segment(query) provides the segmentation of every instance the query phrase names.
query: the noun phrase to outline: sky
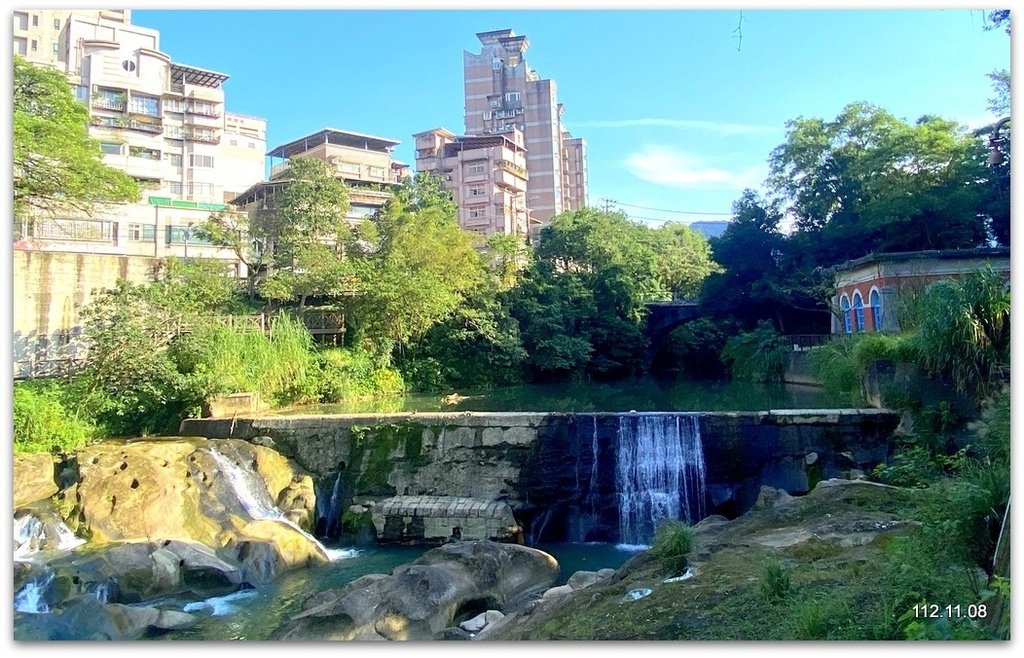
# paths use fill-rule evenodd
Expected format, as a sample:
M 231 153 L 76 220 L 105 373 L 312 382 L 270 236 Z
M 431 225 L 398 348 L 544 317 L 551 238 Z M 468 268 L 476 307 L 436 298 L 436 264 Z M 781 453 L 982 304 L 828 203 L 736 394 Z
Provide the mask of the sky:
M 834 118 L 848 102 L 867 101 L 910 121 L 933 113 L 978 127 L 994 120 L 986 108 L 992 93 L 989 71 L 1010 67 L 1010 37 L 1000 30 L 985 31 L 981 10 L 733 10 L 420 11 L 288 10 L 172 11 L 134 10 L 132 22 L 161 31 L 161 49 L 177 61 L 230 74 L 225 86 L 228 110 L 268 119 L 268 148 L 329 126 L 402 140 L 395 157 L 413 164 L 412 134 L 439 126 L 464 133 L 462 51 L 479 51 L 477 32 L 506 28 L 528 37 L 527 63 L 543 77 L 556 80 L 567 129 L 587 140 L 591 206 L 613 205 L 641 221 L 725 219 L 743 187 L 759 188 L 767 174 L 770 152 L 785 140 L 786 121 L 800 117 Z

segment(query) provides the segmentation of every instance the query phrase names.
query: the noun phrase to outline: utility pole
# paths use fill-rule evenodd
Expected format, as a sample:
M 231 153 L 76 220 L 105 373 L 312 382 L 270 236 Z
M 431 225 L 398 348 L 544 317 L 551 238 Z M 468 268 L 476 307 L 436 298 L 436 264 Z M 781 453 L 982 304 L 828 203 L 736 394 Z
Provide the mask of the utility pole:
M 609 213 L 611 208 L 612 200 L 607 197 L 603 199 L 604 209 L 604 213 Z

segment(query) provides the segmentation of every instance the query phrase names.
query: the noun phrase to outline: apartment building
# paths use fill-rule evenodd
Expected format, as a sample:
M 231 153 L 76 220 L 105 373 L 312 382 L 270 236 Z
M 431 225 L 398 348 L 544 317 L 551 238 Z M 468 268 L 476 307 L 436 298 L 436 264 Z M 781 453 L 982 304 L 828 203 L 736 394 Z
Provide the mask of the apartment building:
M 523 133 L 513 126 L 505 132 L 473 136 L 458 136 L 441 127 L 414 135 L 416 150 L 416 168 L 418 172 L 425 172 L 442 177 L 459 209 L 458 223 L 462 229 L 484 236 L 498 234 L 514 235 L 526 240 L 529 236 L 529 214 L 526 203 L 527 185 L 529 178 L 526 167 L 527 159 Z
M 213 211 L 228 210 L 224 196 L 232 197 L 263 177 L 266 123 L 263 119 L 226 113 L 223 84 L 229 75 L 172 61 L 159 47 L 159 31 L 127 23 L 128 15 L 115 12 L 117 19 L 110 18 L 111 11 L 64 12 L 45 10 L 29 13 L 28 21 L 63 26 L 55 42 L 62 48 L 57 61 L 74 88 L 77 99 L 89 108 L 91 136 L 100 142 L 104 162 L 133 176 L 144 190 L 141 202 L 108 205 L 92 215 L 25 219 L 16 249 L 158 257 L 213 257 L 232 262 L 240 275 L 244 266 L 231 251 L 206 244 L 191 230 Z
M 348 218 L 351 223 L 359 222 L 376 212 L 390 198 L 392 189 L 401 184 L 409 174 L 409 165 L 394 158 L 391 151 L 402 142 L 397 140 L 328 127 L 271 149 L 267 154 L 270 165 L 270 179 L 256 183 L 229 201 L 243 211 L 250 212 L 273 205 L 273 197 L 289 184 L 288 161 L 293 158 L 308 158 L 320 160 L 331 165 L 338 178 L 347 184 L 350 206 Z
M 580 138 L 573 138 L 562 126 L 564 107 L 558 101 L 557 86 L 554 80 L 544 79 L 528 65 L 524 55 L 530 44 L 526 36 L 519 36 L 509 29 L 477 33 L 482 46 L 479 53 L 464 52 L 465 126 L 467 135 L 501 134 L 514 127 L 524 133 L 525 140 L 527 169 L 529 176 L 527 203 L 533 218 L 542 225 L 547 224 L 554 215 L 585 206 L 587 202 L 586 155 L 585 142 Z

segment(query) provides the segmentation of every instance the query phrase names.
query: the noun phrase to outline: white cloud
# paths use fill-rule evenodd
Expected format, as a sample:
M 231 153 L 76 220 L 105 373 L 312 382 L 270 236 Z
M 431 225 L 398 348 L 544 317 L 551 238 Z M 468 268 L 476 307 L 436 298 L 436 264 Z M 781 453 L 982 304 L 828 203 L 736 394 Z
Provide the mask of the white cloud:
M 766 174 L 765 166 L 748 167 L 737 170 L 729 170 L 716 167 L 697 155 L 664 146 L 645 145 L 642 150 L 629 154 L 624 163 L 627 168 L 635 177 L 648 182 L 671 187 L 688 188 L 731 189 L 755 188 L 760 185 Z
M 569 124 L 572 129 L 583 128 L 604 128 L 663 127 L 704 131 L 726 136 L 731 135 L 782 132 L 785 127 L 775 126 L 731 123 L 684 119 L 650 118 L 637 118 L 635 119 L 609 120 L 576 121 Z

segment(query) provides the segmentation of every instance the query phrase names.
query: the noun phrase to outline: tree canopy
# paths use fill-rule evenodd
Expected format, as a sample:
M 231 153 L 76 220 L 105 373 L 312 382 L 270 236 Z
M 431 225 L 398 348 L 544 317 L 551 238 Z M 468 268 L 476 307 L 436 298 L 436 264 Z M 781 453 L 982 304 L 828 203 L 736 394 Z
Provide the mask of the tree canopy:
M 140 187 L 132 177 L 103 163 L 99 143 L 88 136 L 88 108 L 75 100 L 65 76 L 53 69 L 33 65 L 16 54 L 13 65 L 13 189 L 15 217 L 29 219 L 39 213 L 51 215 L 70 212 L 91 214 L 97 204 L 138 200 L 140 196 Z

